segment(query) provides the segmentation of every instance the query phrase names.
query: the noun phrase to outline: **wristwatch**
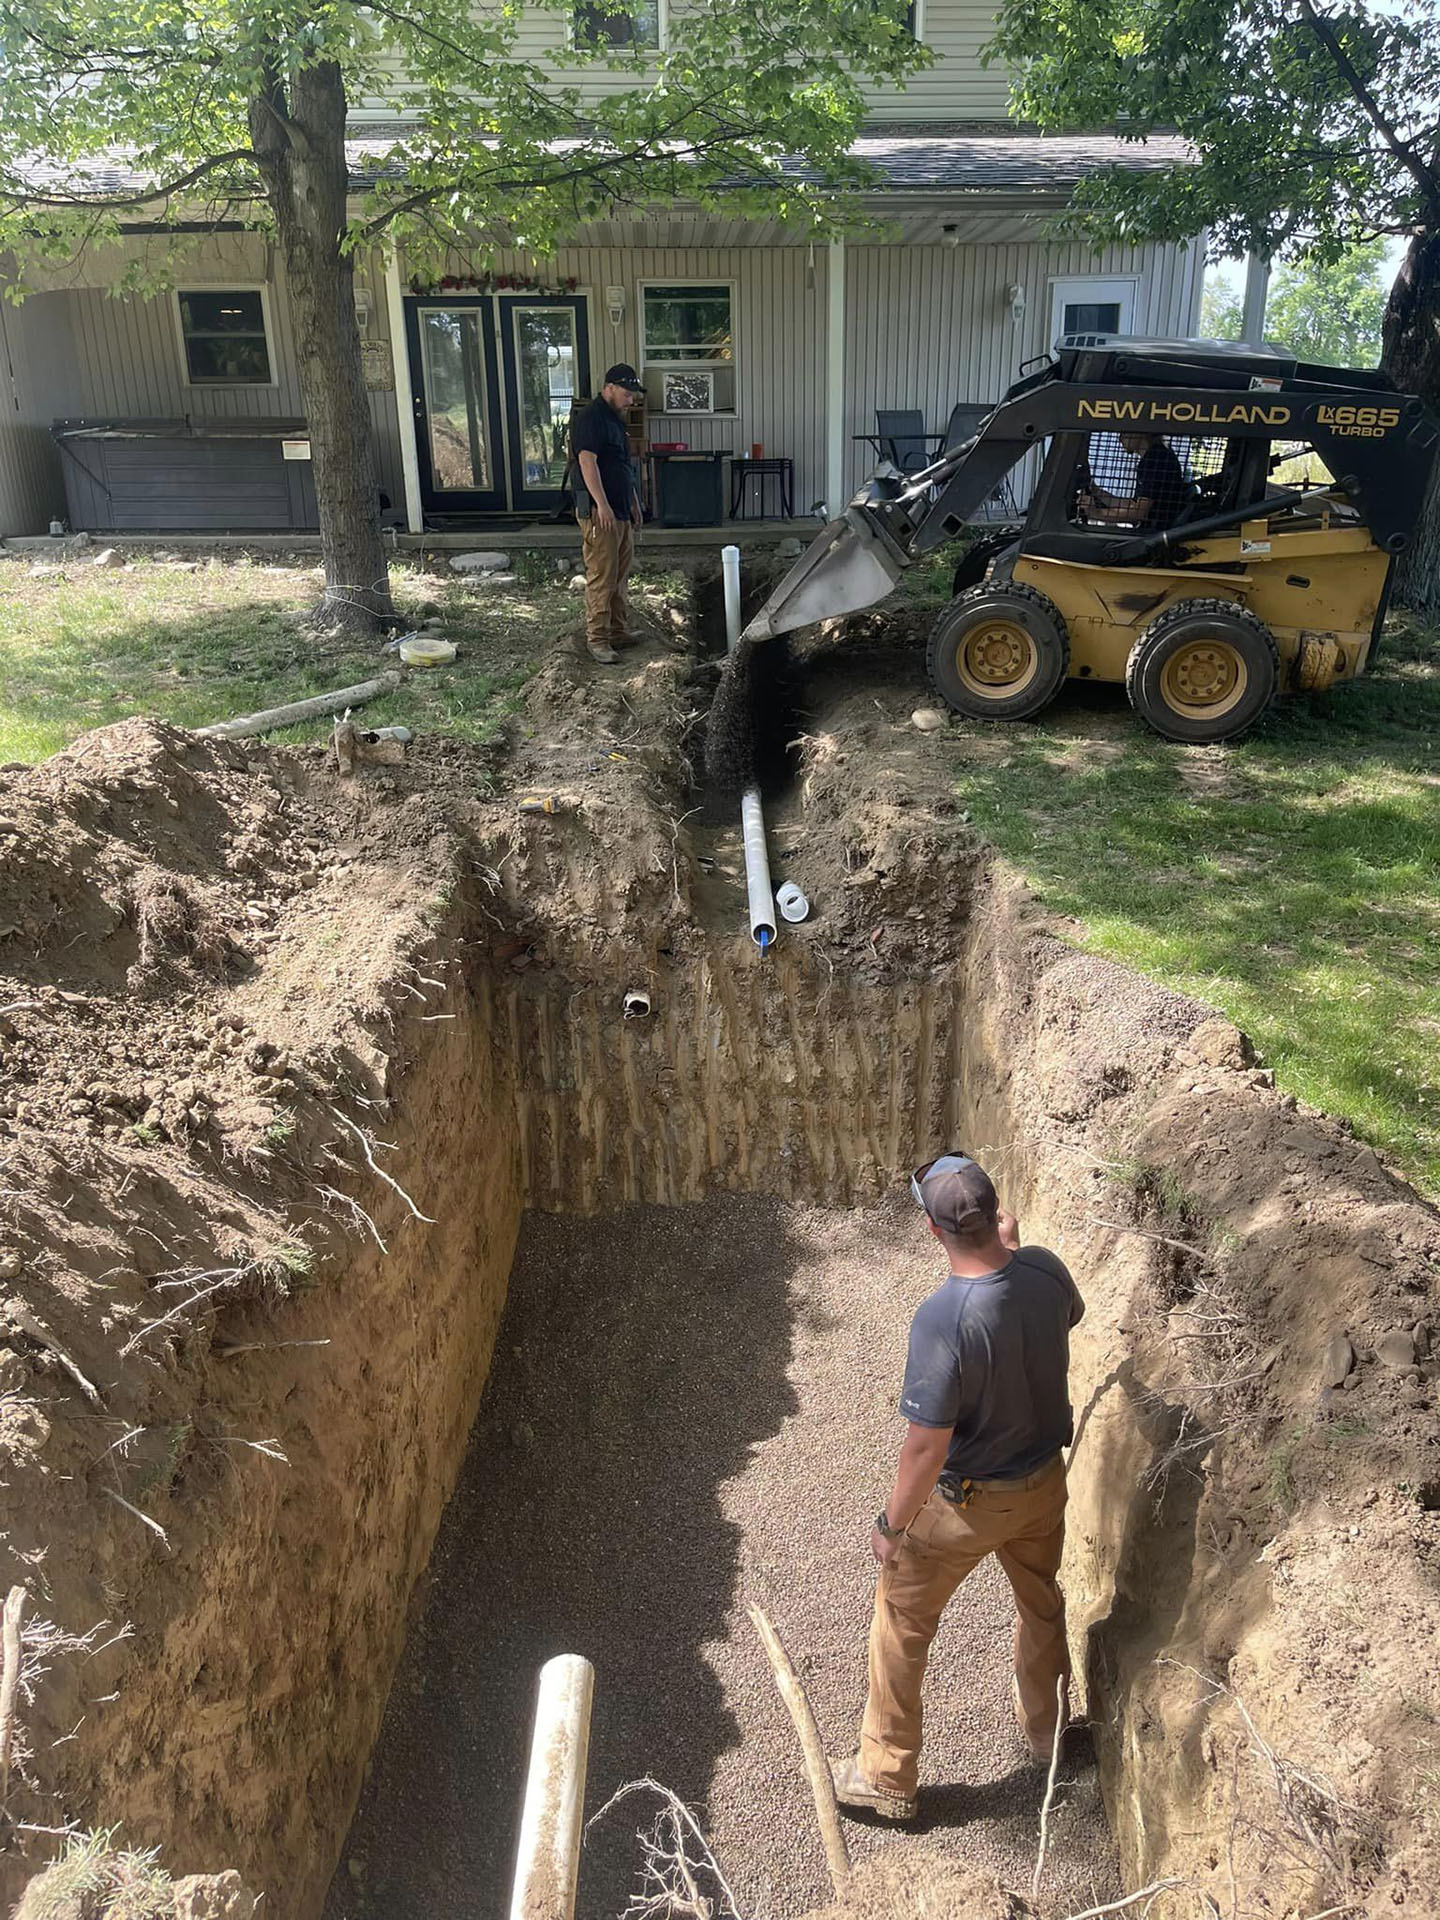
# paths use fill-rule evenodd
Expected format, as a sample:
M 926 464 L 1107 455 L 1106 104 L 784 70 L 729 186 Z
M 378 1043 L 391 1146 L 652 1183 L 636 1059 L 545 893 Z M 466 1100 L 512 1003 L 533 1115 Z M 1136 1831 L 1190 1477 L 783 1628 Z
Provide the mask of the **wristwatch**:
M 876 1529 L 886 1540 L 899 1540 L 903 1538 L 904 1530 L 892 1528 L 889 1523 L 886 1511 L 882 1508 L 875 1522 Z

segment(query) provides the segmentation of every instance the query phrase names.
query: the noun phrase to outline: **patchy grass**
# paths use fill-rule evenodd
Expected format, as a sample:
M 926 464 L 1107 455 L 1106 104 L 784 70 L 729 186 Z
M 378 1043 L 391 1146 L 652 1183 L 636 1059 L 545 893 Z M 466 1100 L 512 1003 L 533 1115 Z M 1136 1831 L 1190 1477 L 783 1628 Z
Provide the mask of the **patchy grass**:
M 68 561 L 56 571 L 33 571 L 28 559 L 0 557 L 0 761 L 32 761 L 48 756 L 85 730 L 140 713 L 195 727 L 367 679 L 392 662 L 375 647 L 309 634 L 298 619 L 319 595 L 320 576 L 307 555 L 297 564 L 272 564 L 242 555 L 168 563 L 138 552 L 125 570 L 98 570 L 89 556 Z M 565 589 L 571 561 L 525 555 L 521 581 L 509 588 L 487 588 L 397 563 L 392 573 L 397 608 L 411 614 L 428 601 L 438 605 L 461 654 L 453 667 L 409 675 L 403 688 L 365 709 L 369 724 L 402 724 L 483 744 L 518 703 L 519 690 L 550 648 L 579 628 L 580 602 Z M 329 735 L 329 719 L 268 736 L 285 744 Z
M 953 734 L 958 795 L 977 825 L 1026 876 L 1050 908 L 1075 920 L 1078 940 L 1217 1006 L 1250 1033 L 1284 1087 L 1355 1124 L 1357 1132 L 1393 1157 L 1430 1196 L 1440 1198 L 1440 636 L 1397 618 L 1373 673 L 1327 695 L 1283 700 L 1256 735 L 1222 748 L 1169 746 L 1141 728 L 1117 689 L 1070 685 L 1036 725 L 1004 727 L 956 721 Z

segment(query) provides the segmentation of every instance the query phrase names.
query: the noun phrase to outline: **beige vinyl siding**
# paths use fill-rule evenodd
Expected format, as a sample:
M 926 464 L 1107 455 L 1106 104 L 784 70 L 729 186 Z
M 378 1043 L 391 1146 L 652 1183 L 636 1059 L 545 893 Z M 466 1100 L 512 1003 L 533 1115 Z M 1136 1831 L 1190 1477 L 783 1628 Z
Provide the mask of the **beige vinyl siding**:
M 1001 66 L 982 67 L 979 55 L 994 32 L 994 7 L 990 0 L 922 0 L 921 37 L 936 57 L 930 67 L 912 77 L 905 87 L 869 90 L 872 117 L 885 120 L 941 120 L 1004 119 L 1007 110 L 1008 76 Z M 512 55 L 517 62 L 541 64 L 554 86 L 576 87 L 583 98 L 600 98 L 644 84 L 644 74 L 628 66 L 617 69 L 573 59 L 568 10 L 530 7 L 523 11 Z M 383 89 L 363 103 L 371 111 L 381 111 L 395 103 L 395 95 Z M 397 88 L 403 77 L 398 67 L 392 68 Z
M 45 396 L 62 341 L 33 307 L 0 305 L 0 537 L 43 533 L 51 518 L 63 513 L 63 493 L 57 448 L 50 432 Z
M 942 432 L 954 402 L 995 402 L 1016 378 L 1022 361 L 1045 354 L 1050 347 L 1051 281 L 1058 277 L 1138 277 L 1135 332 L 1172 335 L 1192 333 L 1198 313 L 1203 256 L 1199 246 L 1090 249 L 1016 243 L 979 246 L 849 247 L 847 251 L 846 328 L 846 397 L 847 492 L 853 491 L 874 465 L 874 450 L 849 436 L 874 432 L 876 407 L 921 409 L 927 431 Z M 1012 319 L 1008 288 L 1016 283 L 1025 290 L 1026 309 L 1018 327 Z
M 823 494 L 825 429 L 824 248 L 818 248 L 812 286 L 805 247 L 751 247 L 720 248 L 580 247 L 563 249 L 545 263 L 503 250 L 484 262 L 496 275 L 530 274 L 548 286 L 561 286 L 573 275 L 579 292 L 588 294 L 592 381 L 598 383 L 608 366 L 622 359 L 639 364 L 639 283 L 643 280 L 734 281 L 737 407 L 733 415 L 650 415 L 651 439 L 685 441 L 692 449 L 748 453 L 752 443 L 762 442 L 768 455 L 789 456 L 795 463 L 795 505 L 802 511 Z M 611 326 L 604 299 L 607 286 L 623 286 L 627 308 L 620 327 Z M 445 270 L 455 275 L 474 272 L 474 262 L 453 258 Z
M 72 269 L 54 271 L 49 284 L 82 278 L 88 283 L 33 296 L 20 311 L 47 309 L 67 340 L 62 377 L 50 379 L 44 425 L 53 417 L 177 419 L 189 415 L 193 420 L 303 418 L 295 338 L 282 270 L 273 250 L 260 235 L 219 235 L 172 267 L 176 287 L 265 286 L 272 385 L 233 387 L 188 384 L 173 291 L 147 297 L 110 295 L 106 290 L 143 242 L 101 252 Z M 381 486 L 397 509 L 405 498 L 393 391 L 369 394 Z M 376 255 L 357 263 L 356 281 L 370 292 L 369 340 L 388 340 L 388 316 L 382 264 Z

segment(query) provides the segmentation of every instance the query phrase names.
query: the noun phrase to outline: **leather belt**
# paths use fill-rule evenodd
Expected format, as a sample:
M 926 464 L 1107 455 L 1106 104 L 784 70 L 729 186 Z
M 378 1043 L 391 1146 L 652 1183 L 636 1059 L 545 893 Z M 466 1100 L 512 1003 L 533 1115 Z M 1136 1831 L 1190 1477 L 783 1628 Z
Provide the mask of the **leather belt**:
M 937 1489 L 951 1504 L 964 1505 L 975 1492 L 1028 1490 L 1051 1476 L 1060 1462 L 1062 1456 L 1058 1453 L 1026 1476 L 998 1478 L 963 1478 L 957 1481 L 954 1477 L 942 1476 L 937 1482 Z

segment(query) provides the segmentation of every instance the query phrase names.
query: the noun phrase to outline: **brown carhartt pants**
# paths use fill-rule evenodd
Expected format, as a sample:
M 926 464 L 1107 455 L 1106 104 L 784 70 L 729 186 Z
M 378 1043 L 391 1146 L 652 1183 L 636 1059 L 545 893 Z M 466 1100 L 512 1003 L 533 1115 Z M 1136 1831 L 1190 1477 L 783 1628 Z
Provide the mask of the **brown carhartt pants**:
M 625 643 L 628 632 L 628 608 L 627 585 L 633 554 L 633 526 L 628 518 L 619 519 L 609 528 L 602 528 L 593 512 L 581 519 L 582 541 L 586 583 L 585 594 L 586 643 L 593 648 Z
M 946 1604 L 974 1567 L 991 1552 L 996 1553 L 1014 1591 L 1018 1617 L 1013 1648 L 1022 1726 L 1033 1747 L 1049 1749 L 1056 1726 L 1058 1681 L 1070 1673 L 1063 1595 L 1056 1581 L 1063 1546 L 1066 1481 L 1062 1460 L 1002 1489 L 976 1490 L 964 1508 L 951 1503 L 936 1489 L 908 1528 L 893 1562 L 880 1573 L 869 1645 L 869 1692 L 861 1731 L 861 1769 L 873 1786 L 907 1799 L 916 1795 L 922 1734 L 922 1684 L 929 1650 Z

